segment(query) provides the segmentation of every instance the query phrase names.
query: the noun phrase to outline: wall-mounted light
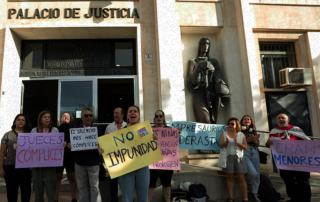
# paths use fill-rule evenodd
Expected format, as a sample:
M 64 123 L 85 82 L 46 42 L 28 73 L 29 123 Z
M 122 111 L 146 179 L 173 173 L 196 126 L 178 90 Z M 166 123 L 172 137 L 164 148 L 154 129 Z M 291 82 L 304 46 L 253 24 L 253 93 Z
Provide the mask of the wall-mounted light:
M 116 66 L 120 66 L 118 63 Z

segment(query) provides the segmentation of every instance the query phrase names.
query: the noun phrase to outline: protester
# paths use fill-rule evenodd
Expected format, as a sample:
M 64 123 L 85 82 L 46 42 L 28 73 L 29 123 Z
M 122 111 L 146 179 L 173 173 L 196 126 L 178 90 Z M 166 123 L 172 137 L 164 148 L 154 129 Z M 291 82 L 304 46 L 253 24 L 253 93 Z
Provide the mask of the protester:
M 132 202 L 134 199 L 134 192 L 136 189 L 137 196 L 137 200 L 140 202 L 147 202 L 148 200 L 148 188 L 150 180 L 149 166 L 144 167 L 136 170 L 126 174 L 119 177 L 119 183 L 122 194 L 122 202 Z M 135 106 L 130 106 L 128 109 L 127 115 L 128 121 L 128 125 L 124 127 L 124 128 L 132 126 L 138 123 L 139 123 L 140 117 L 140 111 L 139 107 Z M 157 138 L 154 134 L 152 138 L 157 139 Z M 103 149 L 99 148 L 99 149 L 103 154 Z
M 240 120 L 241 124 L 242 133 L 245 135 L 248 146 L 248 147 L 244 152 L 244 154 L 248 171 L 246 178 L 248 188 L 248 192 L 252 194 L 252 197 L 253 201 L 260 202 L 258 195 L 257 195 L 260 183 L 260 163 L 259 152 L 258 150 L 260 134 L 257 134 L 255 125 L 252 119 L 249 115 L 246 115 L 242 117 L 241 122 Z
M 248 146 L 246 140 L 245 135 L 239 131 L 241 131 L 241 127 L 238 118 L 230 118 L 228 121 L 228 131 L 223 133 L 220 137 L 219 144 L 220 148 L 226 148 L 227 152 L 227 167 L 223 169 L 226 173 L 227 177 L 226 184 L 227 182 L 227 188 L 229 196 L 226 202 L 234 202 L 233 197 L 234 175 L 235 174 L 240 187 L 244 198 L 243 202 L 248 202 L 247 191 L 247 186 L 244 174 L 248 172 L 248 170 L 245 162 L 245 158 L 243 154 L 243 150 L 246 150 Z
M 99 187 L 99 166 L 100 158 L 98 148 L 97 149 L 91 150 L 75 151 L 75 170 L 76 180 L 79 192 L 79 202 L 101 202 L 101 197 Z M 99 126 L 94 126 L 92 122 L 92 118 L 93 116 L 91 108 L 84 108 L 81 113 L 82 123 L 74 128 L 78 128 L 97 127 L 98 133 L 98 137 L 102 136 L 102 132 Z M 68 147 L 71 151 L 71 143 L 69 143 Z
M 44 188 L 45 188 L 48 200 L 48 202 L 55 202 L 55 198 L 56 182 L 57 178 L 56 171 L 56 167 L 44 167 L 40 168 L 31 168 L 32 174 L 33 185 L 35 193 L 35 202 L 43 202 L 44 200 L 43 196 L 44 192 Z M 31 133 L 59 133 L 58 129 L 52 126 L 52 116 L 50 112 L 46 110 L 44 111 L 43 111 L 39 114 L 37 124 L 38 122 L 38 127 L 32 129 Z
M 286 202 L 310 202 L 311 198 L 311 190 L 309 182 L 310 174 L 309 172 L 285 170 L 280 169 L 280 175 L 284 182 L 286 186 L 286 190 L 287 194 L 291 199 Z M 286 114 L 279 114 L 277 117 L 277 123 L 279 126 L 271 130 L 269 138 L 266 144 L 269 148 L 273 144 L 273 140 L 310 140 L 298 126 L 289 125 L 290 120 Z
M 61 187 L 61 183 L 63 176 L 63 172 L 64 168 L 66 169 L 68 181 L 69 181 L 70 195 L 71 193 L 72 202 L 77 202 L 76 195 L 77 187 L 76 183 L 75 170 L 74 156 L 73 151 L 72 153 L 70 149 L 65 149 L 64 152 L 63 166 L 61 167 L 57 167 L 56 170 L 57 174 L 57 178 L 55 195 L 55 199 L 57 202 L 59 198 L 59 194 Z M 70 133 L 69 129 L 72 128 L 72 124 L 71 120 L 70 115 L 69 113 L 63 113 L 61 117 L 61 124 L 58 128 L 59 132 L 63 132 L 64 134 L 65 141 L 70 144 Z
M 124 114 L 124 110 L 121 108 L 116 108 L 114 111 L 114 122 L 108 125 L 108 126 L 105 131 L 105 134 L 108 134 L 119 130 L 123 128 L 127 125 L 127 123 L 123 121 Z M 114 178 L 110 180 L 110 186 L 111 202 L 118 202 L 118 178 Z
M 16 149 L 15 151 L 19 132 L 20 133 L 29 133 L 32 128 L 30 123 L 26 115 L 22 114 L 18 114 L 14 119 L 13 124 L 11 128 L 12 130 L 8 132 L 3 136 L 1 140 L 0 161 L 0 177 L 5 179 L 7 194 L 7 202 L 18 202 L 18 191 L 20 186 L 21 194 L 21 202 L 29 202 L 31 194 L 31 172 L 29 168 L 25 168 L 15 169 Z
M 149 202 L 152 200 L 158 177 L 160 178 L 161 184 L 163 187 L 162 189 L 165 201 L 170 202 L 171 194 L 171 181 L 173 173 L 173 170 L 162 170 L 150 169 L 150 182 L 149 187 L 148 200 Z M 168 127 L 166 123 L 165 117 L 165 113 L 161 110 L 156 110 L 154 119 L 155 125 L 154 127 Z

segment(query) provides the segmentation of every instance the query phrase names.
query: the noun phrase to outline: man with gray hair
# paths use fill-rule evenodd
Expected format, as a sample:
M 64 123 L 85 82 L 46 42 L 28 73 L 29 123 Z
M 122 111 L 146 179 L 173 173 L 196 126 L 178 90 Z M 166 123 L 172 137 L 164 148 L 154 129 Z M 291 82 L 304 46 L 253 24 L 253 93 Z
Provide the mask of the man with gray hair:
M 305 172 L 288 170 L 284 170 L 280 169 L 280 175 L 284 182 L 286 186 L 287 195 L 292 199 L 286 202 L 310 202 L 311 198 L 311 190 L 309 182 L 310 174 L 309 172 Z M 277 117 L 277 123 L 279 126 L 271 130 L 269 138 L 266 144 L 267 147 L 269 147 L 273 144 L 273 140 L 310 140 L 299 127 L 288 124 L 290 120 L 286 114 L 279 114 Z
M 79 191 L 79 202 L 101 202 L 101 197 L 99 189 L 99 168 L 100 158 L 98 148 L 93 150 L 89 150 L 75 151 L 75 170 L 76 180 Z M 97 127 L 98 133 L 98 137 L 103 135 L 100 126 L 93 126 L 92 120 L 93 114 L 91 108 L 84 108 L 81 113 L 82 123 L 74 128 L 93 127 Z M 67 148 L 71 149 L 71 143 L 69 143 Z
M 127 125 L 127 123 L 123 121 L 124 114 L 124 110 L 121 108 L 116 108 L 113 115 L 114 117 L 114 122 L 108 125 L 108 126 L 106 129 L 105 134 L 108 134 L 119 130 L 123 128 Z M 112 178 L 114 179 L 110 179 L 110 188 L 111 198 L 111 202 L 118 202 L 118 178 Z

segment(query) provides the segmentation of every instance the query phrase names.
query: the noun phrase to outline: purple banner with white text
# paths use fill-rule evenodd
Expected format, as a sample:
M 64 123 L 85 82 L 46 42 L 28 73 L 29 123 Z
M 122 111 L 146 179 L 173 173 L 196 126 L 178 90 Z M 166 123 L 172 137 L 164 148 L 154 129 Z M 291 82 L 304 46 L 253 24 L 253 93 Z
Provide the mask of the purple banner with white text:
M 161 153 L 163 157 L 163 160 L 149 165 L 149 169 L 171 170 L 181 170 L 180 166 L 179 153 L 179 133 L 178 129 L 174 128 L 166 127 L 168 128 L 151 128 L 153 129 L 153 133 L 157 135 L 158 138 L 157 143 L 160 149 Z
M 25 168 L 46 167 L 58 167 L 63 166 L 64 149 L 63 145 L 64 139 L 64 133 L 19 133 L 17 142 L 18 146 L 16 153 L 16 161 L 15 168 Z
M 276 165 L 278 169 L 287 170 L 301 171 L 308 172 L 315 172 L 320 173 L 320 141 L 297 140 L 291 141 L 293 140 L 275 140 L 271 146 L 272 152 Z

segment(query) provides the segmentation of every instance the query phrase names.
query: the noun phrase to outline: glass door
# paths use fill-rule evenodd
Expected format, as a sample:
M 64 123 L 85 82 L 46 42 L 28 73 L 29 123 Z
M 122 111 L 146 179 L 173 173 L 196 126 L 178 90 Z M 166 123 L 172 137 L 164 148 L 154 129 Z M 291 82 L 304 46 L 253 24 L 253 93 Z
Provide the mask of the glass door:
M 70 113 L 71 118 L 74 122 L 74 124 L 81 124 L 81 110 L 85 108 L 89 108 L 93 111 L 95 121 L 97 114 L 95 113 L 95 104 L 94 83 L 93 79 L 90 80 L 72 81 L 71 80 L 67 81 L 60 80 L 59 85 L 59 90 L 60 100 L 58 108 L 58 119 L 60 122 L 61 115 L 66 112 Z

